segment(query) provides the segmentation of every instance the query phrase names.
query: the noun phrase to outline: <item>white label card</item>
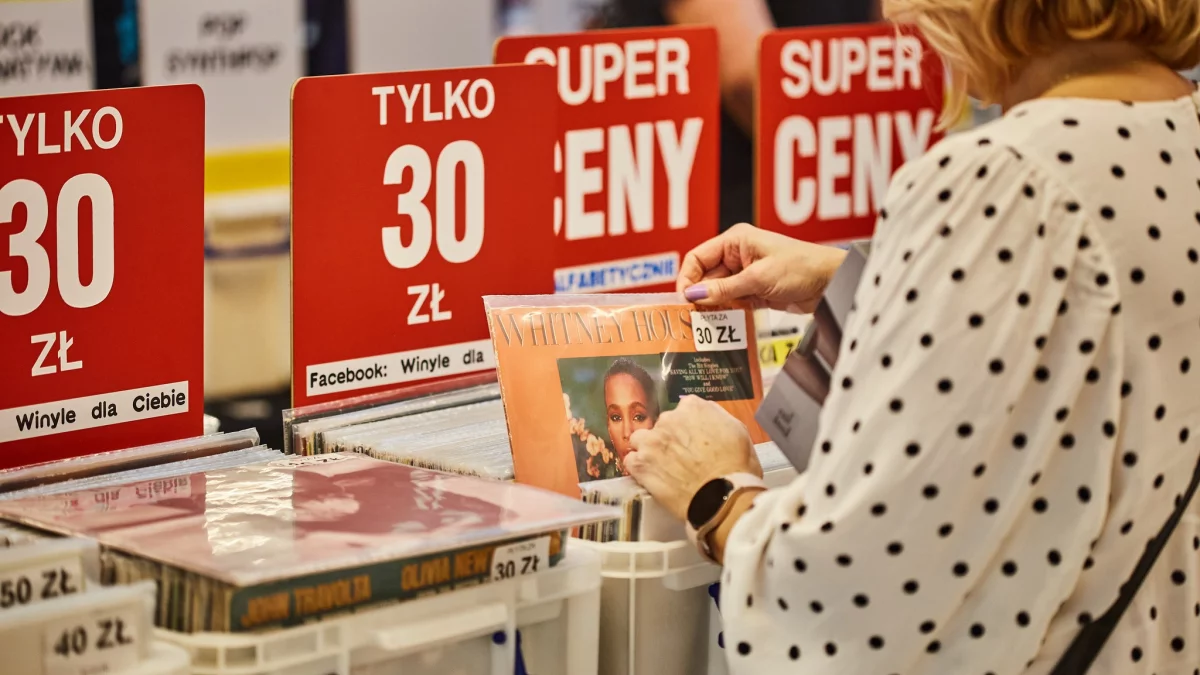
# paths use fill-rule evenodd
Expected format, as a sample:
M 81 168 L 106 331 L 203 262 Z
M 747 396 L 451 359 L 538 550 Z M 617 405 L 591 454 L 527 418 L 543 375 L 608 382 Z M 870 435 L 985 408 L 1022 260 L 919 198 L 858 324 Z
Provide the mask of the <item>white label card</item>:
M 550 536 L 544 536 L 534 540 L 530 540 L 497 548 L 493 556 L 491 580 L 494 582 L 507 580 L 549 569 L 550 563 L 549 558 Z
M 706 311 L 692 311 L 691 315 L 695 349 L 699 352 L 732 351 L 748 348 L 748 336 L 746 324 L 746 312 L 742 310 Z
M 93 88 L 93 70 L 91 4 L 88 0 L 21 0 L 0 2 L 0 97 L 59 93 Z
M 26 606 L 85 591 L 85 581 L 80 560 L 77 555 L 43 562 L 39 564 L 17 569 L 0 570 L 0 611 Z
M 304 31 L 302 2 L 295 0 L 142 0 L 139 6 L 143 30 L 141 59 L 145 84 L 198 83 L 205 91 L 206 146 L 213 150 L 262 145 L 287 145 L 289 137 L 291 86 L 304 72 Z
M 122 673 L 139 663 L 139 612 L 145 612 L 144 606 L 139 602 L 47 623 L 43 630 L 44 675 L 97 675 Z

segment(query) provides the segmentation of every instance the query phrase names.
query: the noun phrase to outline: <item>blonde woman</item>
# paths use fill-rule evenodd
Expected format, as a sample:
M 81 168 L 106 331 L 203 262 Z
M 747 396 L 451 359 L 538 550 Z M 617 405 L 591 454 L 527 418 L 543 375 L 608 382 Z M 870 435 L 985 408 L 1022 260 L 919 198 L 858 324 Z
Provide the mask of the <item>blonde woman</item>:
M 746 430 L 714 405 L 690 399 L 633 438 L 626 468 L 661 502 L 694 527 L 698 545 L 725 565 L 721 603 L 729 662 L 734 673 L 958 674 L 1077 673 L 1192 675 L 1200 672 L 1200 511 L 1188 492 L 1200 449 L 1200 138 L 1196 86 L 1175 74 L 1200 63 L 1200 4 L 1195 0 L 889 0 L 884 12 L 921 28 L 954 70 L 959 90 L 1005 107 L 1003 119 L 948 139 L 898 173 L 879 217 L 873 252 L 850 318 L 809 470 L 786 489 L 758 488 Z M 684 261 L 679 289 L 699 304 L 742 298 L 801 311 L 810 309 L 842 255 L 836 250 L 795 242 L 742 226 L 696 249 Z M 1190 505 L 1112 633 L 1093 643 L 1099 656 L 1054 669 L 1070 646 L 1105 620 L 1150 541 L 1163 529 L 1177 502 Z

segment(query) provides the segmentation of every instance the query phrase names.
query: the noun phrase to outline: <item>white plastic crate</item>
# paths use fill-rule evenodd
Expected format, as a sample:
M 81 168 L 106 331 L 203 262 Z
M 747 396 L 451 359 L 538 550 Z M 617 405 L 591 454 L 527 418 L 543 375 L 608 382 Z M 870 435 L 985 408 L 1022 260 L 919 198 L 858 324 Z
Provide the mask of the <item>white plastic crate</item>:
M 161 642 L 155 642 L 150 647 L 150 653 L 146 660 L 134 669 L 125 671 L 119 675 L 189 675 L 191 671 L 187 652 L 183 649 L 174 645 Z
M 725 675 L 727 668 L 723 651 L 718 644 L 720 616 L 708 589 L 719 580 L 720 568 L 704 560 L 689 542 L 610 542 L 602 544 L 572 540 L 571 547 L 587 547 L 599 554 L 603 584 L 601 595 L 600 642 L 604 647 L 600 654 L 600 675 Z
M 600 675 L 724 675 L 728 672 L 725 654 L 719 640 L 722 624 L 717 604 L 710 591 L 720 578 L 720 568 L 704 559 L 689 541 L 596 542 L 572 540 L 571 547 L 591 549 L 599 555 L 603 582 L 601 594 L 600 639 L 602 646 L 599 667 Z M 789 467 L 768 472 L 764 479 L 769 488 L 785 487 L 797 476 L 796 472 Z M 676 522 L 673 529 L 659 515 L 652 530 L 663 536 L 682 536 L 683 524 Z
M 191 655 L 193 675 L 378 675 L 400 673 L 407 675 L 514 675 L 516 651 L 515 635 L 519 632 L 525 671 L 532 675 L 594 675 L 597 671 L 599 644 L 597 637 L 600 612 L 600 557 L 572 541 L 565 559 L 548 571 L 509 581 L 497 582 L 345 615 L 297 627 L 250 634 L 183 634 L 159 630 L 159 638 L 184 648 Z

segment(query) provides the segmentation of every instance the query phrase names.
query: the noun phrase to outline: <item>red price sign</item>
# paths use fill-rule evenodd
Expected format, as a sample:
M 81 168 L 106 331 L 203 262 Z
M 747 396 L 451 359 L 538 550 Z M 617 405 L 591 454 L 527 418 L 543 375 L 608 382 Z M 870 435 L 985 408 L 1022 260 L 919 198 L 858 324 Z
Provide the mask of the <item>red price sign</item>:
M 200 87 L 187 85 L 0 99 L 0 469 L 176 439 L 202 432 L 203 371 L 203 254 L 204 106 Z
M 553 159 L 556 105 L 552 69 L 542 66 L 491 67 L 303 78 L 294 86 L 292 108 L 293 402 L 299 406 L 426 379 L 495 368 L 482 294 L 550 294 L 553 247 Z
M 581 293 L 629 290 L 673 290 L 682 254 L 717 233 L 719 98 L 716 34 L 713 28 L 688 27 L 503 38 L 496 44 L 496 63 L 545 63 L 556 67 L 560 137 L 554 152 L 554 170 L 558 174 L 554 232 L 557 237 L 555 283 L 557 292 Z
M 939 58 L 919 37 L 909 34 L 898 35 L 890 24 L 846 27 L 792 29 L 770 32 L 760 40 L 756 148 L 756 223 L 761 227 L 813 242 L 837 242 L 869 237 L 892 174 L 905 162 L 920 156 L 943 135 L 934 129 L 943 101 L 944 76 Z

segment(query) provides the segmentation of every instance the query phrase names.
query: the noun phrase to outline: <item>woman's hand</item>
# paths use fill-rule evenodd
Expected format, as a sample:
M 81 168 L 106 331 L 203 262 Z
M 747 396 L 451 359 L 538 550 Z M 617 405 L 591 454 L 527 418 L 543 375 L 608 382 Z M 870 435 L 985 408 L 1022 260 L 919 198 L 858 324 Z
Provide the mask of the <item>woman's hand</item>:
M 649 491 L 656 501 L 681 520 L 685 519 L 687 510 L 694 495 L 708 481 L 734 473 L 749 473 L 762 476 L 762 470 L 746 427 L 716 403 L 691 396 L 684 396 L 676 409 L 662 414 L 653 429 L 635 431 L 630 440 L 634 451 L 626 456 L 625 465 L 630 475 Z
M 690 301 L 701 305 L 724 303 L 743 299 L 752 301 L 755 306 L 807 314 L 814 310 L 826 286 L 847 254 L 840 249 L 804 242 L 744 224 L 739 224 L 722 234 L 702 244 L 687 254 L 682 263 L 676 289 Z

